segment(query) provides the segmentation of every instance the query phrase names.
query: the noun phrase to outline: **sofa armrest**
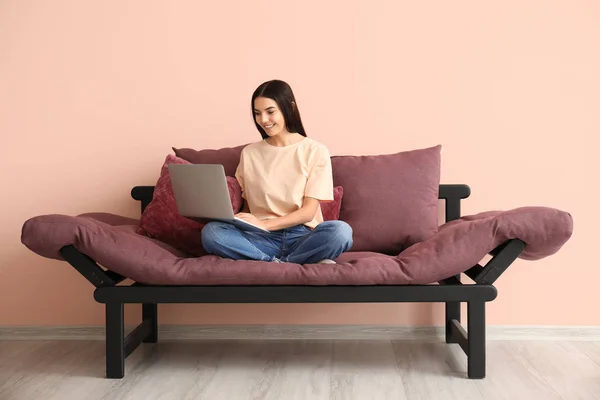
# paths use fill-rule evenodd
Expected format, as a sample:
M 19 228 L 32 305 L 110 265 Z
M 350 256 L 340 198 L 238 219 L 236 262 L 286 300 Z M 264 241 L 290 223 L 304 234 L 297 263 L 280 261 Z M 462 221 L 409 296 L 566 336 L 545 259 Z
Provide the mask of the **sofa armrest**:
M 132 188 L 131 193 L 132 198 L 141 202 L 141 212 L 143 213 L 148 204 L 152 201 L 154 190 L 154 186 L 136 186 Z
M 464 184 L 441 184 L 439 187 L 439 192 L 438 199 L 445 199 L 445 221 L 448 222 L 460 218 L 461 214 L 461 199 L 469 197 L 471 192 L 469 186 Z

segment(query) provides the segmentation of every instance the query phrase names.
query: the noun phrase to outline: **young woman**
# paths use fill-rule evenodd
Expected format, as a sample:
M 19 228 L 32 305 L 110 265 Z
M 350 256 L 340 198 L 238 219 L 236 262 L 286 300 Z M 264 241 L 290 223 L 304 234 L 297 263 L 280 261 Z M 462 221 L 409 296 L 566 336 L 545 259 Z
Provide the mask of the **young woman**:
M 333 201 L 333 180 L 329 150 L 322 144 L 306 136 L 293 91 L 287 83 L 279 80 L 272 80 L 261 84 L 252 95 L 251 106 L 255 124 L 262 137 L 261 141 L 250 144 L 243 149 L 235 176 L 241 186 L 244 203 L 243 210 L 235 216 L 264 228 L 270 232 L 247 231 L 226 223 L 214 221 L 205 225 L 202 231 L 202 243 L 206 251 L 226 258 L 298 263 L 336 263 L 332 261 L 352 246 L 352 228 L 344 221 L 323 221 L 319 201 Z

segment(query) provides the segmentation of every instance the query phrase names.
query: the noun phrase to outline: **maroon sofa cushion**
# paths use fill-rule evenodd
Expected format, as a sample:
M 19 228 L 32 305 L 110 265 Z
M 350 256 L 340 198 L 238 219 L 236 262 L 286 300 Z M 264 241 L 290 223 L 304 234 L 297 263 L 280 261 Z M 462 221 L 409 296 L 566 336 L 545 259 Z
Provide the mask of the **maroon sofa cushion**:
M 506 211 L 492 211 L 464 217 L 441 226 L 438 232 L 421 242 L 415 244 L 398 255 L 387 255 L 371 252 L 348 252 L 339 257 L 336 264 L 300 264 L 234 260 L 209 255 L 190 259 L 177 250 L 161 242 L 135 233 L 135 220 L 107 214 L 86 214 L 78 216 L 54 215 L 37 216 L 26 221 L 22 227 L 21 242 L 32 251 L 47 258 L 62 260 L 59 250 L 66 245 L 71 245 L 113 271 L 142 283 L 172 285 L 374 285 L 423 284 L 435 282 L 465 271 L 477 263 L 492 250 L 509 239 L 519 238 L 527 244 L 520 258 L 534 261 L 556 253 L 572 235 L 573 223 L 571 214 L 556 209 L 543 207 L 524 207 Z
M 440 176 L 440 159 L 441 145 L 438 146 L 386 155 L 366 156 L 332 156 L 332 164 L 334 185 L 344 186 L 344 201 L 341 208 L 339 219 L 348 223 L 353 229 L 353 246 L 351 251 L 370 251 L 393 255 L 414 244 L 423 241 L 435 234 L 438 228 L 438 203 Z
M 168 169 L 168 164 L 190 164 L 189 162 L 173 155 L 168 155 L 161 169 L 160 176 L 155 186 L 152 200 L 142 214 L 137 232 L 146 236 L 160 240 L 191 255 L 200 256 L 207 254 L 201 244 L 201 230 L 205 224 L 181 216 L 178 211 Z M 227 176 L 227 183 L 234 213 L 240 210 L 243 202 L 240 185 L 234 177 Z

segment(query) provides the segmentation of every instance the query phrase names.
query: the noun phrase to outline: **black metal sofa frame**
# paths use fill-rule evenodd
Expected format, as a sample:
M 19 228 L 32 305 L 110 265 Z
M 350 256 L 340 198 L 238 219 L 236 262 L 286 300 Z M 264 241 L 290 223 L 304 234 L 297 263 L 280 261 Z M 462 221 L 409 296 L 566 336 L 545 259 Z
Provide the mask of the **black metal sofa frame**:
M 94 298 L 97 302 L 105 304 L 106 332 L 106 378 L 124 378 L 125 360 L 141 343 L 155 343 L 158 339 L 158 325 L 157 304 L 162 303 L 363 303 L 394 302 L 445 302 L 445 339 L 447 343 L 457 343 L 467 355 L 468 378 L 483 379 L 486 373 L 486 341 L 485 304 L 496 299 L 497 291 L 493 284 L 525 248 L 525 243 L 518 239 L 511 239 L 490 252 L 491 257 L 484 266 L 477 264 L 464 272 L 474 283 L 462 284 L 460 274 L 436 283 L 421 285 L 315 286 L 175 286 L 147 285 L 136 282 L 125 285 L 118 285 L 127 278 L 107 269 L 102 268 L 91 258 L 70 245 L 62 248 L 61 253 L 65 260 L 95 286 Z M 445 200 L 445 218 L 447 222 L 460 217 L 460 201 L 470 195 L 470 188 L 466 185 L 440 185 L 439 198 Z M 142 304 L 142 322 L 126 336 L 124 325 L 124 303 Z M 142 212 L 152 199 L 154 186 L 135 186 L 131 192 L 133 199 L 141 201 Z M 461 324 L 461 305 L 463 301 L 467 303 L 467 331 Z

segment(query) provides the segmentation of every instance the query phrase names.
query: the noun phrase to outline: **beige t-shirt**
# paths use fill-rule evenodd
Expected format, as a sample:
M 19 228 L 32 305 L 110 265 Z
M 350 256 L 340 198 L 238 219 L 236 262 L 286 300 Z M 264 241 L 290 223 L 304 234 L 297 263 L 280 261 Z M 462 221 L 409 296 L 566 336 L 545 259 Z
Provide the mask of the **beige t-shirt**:
M 264 140 L 249 145 L 244 148 L 235 175 L 242 189 L 242 196 L 247 200 L 250 212 L 260 220 L 271 219 L 284 216 L 302 207 L 305 196 L 327 201 L 333 201 L 333 181 L 330 154 L 325 145 L 307 137 L 297 143 L 283 147 L 277 147 L 269 144 Z M 304 225 L 313 228 L 323 221 L 322 211 L 319 205 L 314 219 Z

